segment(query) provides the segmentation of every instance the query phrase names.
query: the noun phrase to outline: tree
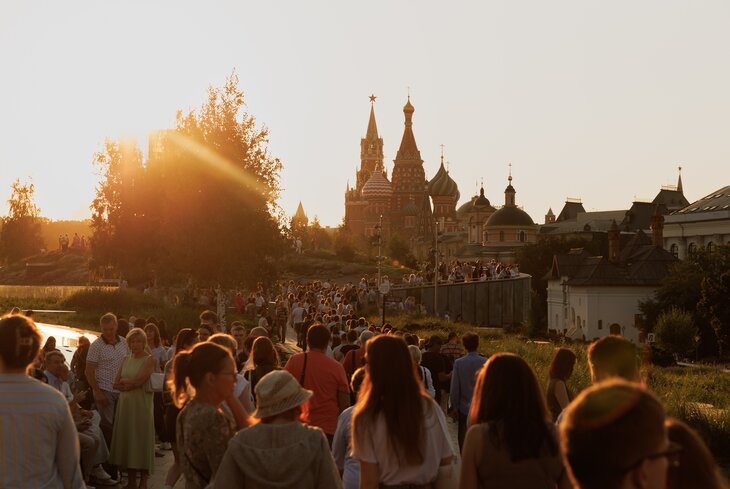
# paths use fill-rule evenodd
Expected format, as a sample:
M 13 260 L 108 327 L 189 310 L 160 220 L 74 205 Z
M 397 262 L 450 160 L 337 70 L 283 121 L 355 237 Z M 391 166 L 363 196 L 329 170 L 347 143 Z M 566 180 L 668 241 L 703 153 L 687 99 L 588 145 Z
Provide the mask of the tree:
M 305 245 L 311 245 L 316 250 L 324 249 L 327 250 L 331 249 L 332 245 L 332 239 L 325 229 L 323 229 L 317 216 L 315 216 L 311 224 L 305 229 L 307 240 Z
M 245 111 L 244 94 L 238 87 L 238 78 L 234 71 L 222 88 L 209 87 L 207 99 L 199 110 L 186 113 L 178 112 L 175 130 L 159 131 L 154 148 L 146 165 L 134 158 L 131 164 L 117 143 L 108 142 L 104 152 L 96 157 L 103 170 L 103 179 L 94 202 L 94 235 L 92 242 L 96 259 L 103 263 L 116 263 L 125 274 L 140 263 L 165 281 L 173 282 L 189 276 L 199 283 L 214 285 L 254 284 L 258 281 L 275 279 L 277 259 L 285 248 L 282 230 L 282 213 L 278 207 L 280 161 L 270 155 L 268 148 L 268 129 L 257 126 L 254 117 Z M 144 243 L 128 253 L 121 247 L 125 233 Z M 121 259 L 134 256 L 135 260 Z
M 410 248 L 407 242 L 397 234 L 395 234 L 388 240 L 388 253 L 390 257 L 411 268 L 416 268 L 417 266 L 416 260 L 412 253 Z
M 693 350 L 695 343 L 695 339 L 697 332 L 692 315 L 688 312 L 673 306 L 669 311 L 663 312 L 658 319 L 655 328 L 656 339 L 659 346 L 672 353 L 677 356 L 682 356 Z
M 347 261 L 353 261 L 356 255 L 356 250 L 353 237 L 349 227 L 343 224 L 338 227 L 334 240 L 334 250 L 336 255 L 341 259 Z
M 11 184 L 11 196 L 8 201 L 9 207 L 9 214 L 2 218 L 2 230 L 0 234 L 0 258 L 9 261 L 14 261 L 40 252 L 45 247 L 41 234 L 40 210 L 34 202 L 35 186 L 31 183 L 22 183 L 19 179 Z
M 730 244 L 718 248 L 712 253 L 701 250 L 684 260 L 677 263 L 658 289 L 656 290 L 653 298 L 640 303 L 639 307 L 644 317 L 644 322 L 647 332 L 652 331 L 661 314 L 670 310 L 674 307 L 691 312 L 697 331 L 698 342 L 696 351 L 700 357 L 714 356 L 719 354 L 719 342 L 724 331 L 730 329 L 730 323 L 723 306 L 727 301 L 728 294 L 723 281 L 723 275 L 730 272 Z

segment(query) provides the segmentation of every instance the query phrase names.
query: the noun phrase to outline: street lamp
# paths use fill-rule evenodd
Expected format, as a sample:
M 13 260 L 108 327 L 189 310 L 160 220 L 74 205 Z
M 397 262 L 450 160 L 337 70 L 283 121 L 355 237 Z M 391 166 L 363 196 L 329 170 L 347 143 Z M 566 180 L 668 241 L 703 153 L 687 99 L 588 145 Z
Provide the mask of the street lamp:
M 439 262 L 438 239 L 438 224 L 439 226 L 438 220 L 435 221 L 434 236 L 434 313 L 438 318 L 438 304 L 437 299 L 439 276 Z
M 376 258 L 377 262 L 377 285 L 380 286 L 381 282 L 381 255 L 382 233 L 382 213 L 379 218 L 379 222 L 374 229 L 378 244 L 378 254 Z

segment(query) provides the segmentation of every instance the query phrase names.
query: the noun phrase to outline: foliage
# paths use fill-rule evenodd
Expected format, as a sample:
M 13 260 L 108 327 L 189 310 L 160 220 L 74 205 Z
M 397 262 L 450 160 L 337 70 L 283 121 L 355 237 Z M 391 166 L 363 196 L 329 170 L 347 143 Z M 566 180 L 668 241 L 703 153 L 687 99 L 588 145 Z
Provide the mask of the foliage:
M 417 268 L 417 263 L 409 245 L 405 240 L 395 233 L 388 241 L 387 252 L 390 257 L 411 268 Z
M 654 329 L 658 345 L 677 356 L 683 356 L 692 350 L 695 344 L 695 338 L 697 331 L 690 313 L 673 306 L 669 311 L 663 312 L 659 317 Z
M 540 302 L 540 296 L 535 290 L 531 290 L 531 304 L 527 324 L 527 335 L 532 338 L 545 337 L 547 334 L 547 316 L 545 311 Z
M 730 332 L 730 320 L 727 297 L 730 297 L 730 284 L 727 277 L 730 272 L 730 245 L 719 246 L 711 253 L 699 251 L 686 259 L 677 263 L 670 274 L 656 291 L 653 298 L 640 303 L 639 307 L 644 317 L 644 323 L 648 333 L 652 331 L 660 315 L 674 307 L 691 312 L 698 336 L 697 353 L 700 357 L 716 356 L 719 352 L 718 340 L 722 339 L 727 347 L 727 336 Z
M 253 284 L 265 277 L 272 279 L 276 274 L 276 260 L 285 250 L 280 215 L 275 204 L 279 194 L 279 173 L 283 164 L 268 151 L 268 129 L 257 126 L 254 117 L 245 111 L 244 94 L 238 87 L 238 78 L 234 71 L 222 88 L 209 88 L 207 100 L 198 111 L 178 112 L 176 129 L 158 132 L 151 142 L 152 149 L 147 165 L 142 165 L 139 151 L 109 140 L 95 159 L 102 170 L 102 180 L 92 207 L 94 236 L 91 241 L 96 264 L 117 266 L 130 283 L 159 279 L 168 282 L 190 277 L 197 283 L 214 285 L 219 282 L 225 285 Z
M 35 186 L 31 183 L 22 183 L 19 179 L 11 184 L 11 196 L 8 202 L 9 206 L 8 215 L 2 218 L 2 230 L 0 234 L 0 259 L 12 262 L 19 259 L 39 253 L 44 245 L 41 235 L 40 212 L 34 201 Z
M 331 250 L 333 243 L 332 237 L 330 235 L 321 225 L 317 216 L 315 216 L 313 220 L 306 229 L 304 246 L 316 250 Z
M 354 260 L 356 253 L 355 241 L 349 228 L 345 224 L 339 226 L 335 235 L 334 242 L 334 250 L 337 257 L 348 262 Z

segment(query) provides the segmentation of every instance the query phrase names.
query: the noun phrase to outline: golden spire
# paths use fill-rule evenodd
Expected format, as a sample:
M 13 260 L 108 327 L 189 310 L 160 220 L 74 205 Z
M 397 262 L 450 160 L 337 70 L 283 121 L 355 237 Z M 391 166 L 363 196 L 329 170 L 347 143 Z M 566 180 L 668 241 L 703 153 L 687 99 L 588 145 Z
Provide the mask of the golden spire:
M 509 173 L 508 180 L 511 185 L 512 179 L 512 164 L 510 161 L 509 166 Z

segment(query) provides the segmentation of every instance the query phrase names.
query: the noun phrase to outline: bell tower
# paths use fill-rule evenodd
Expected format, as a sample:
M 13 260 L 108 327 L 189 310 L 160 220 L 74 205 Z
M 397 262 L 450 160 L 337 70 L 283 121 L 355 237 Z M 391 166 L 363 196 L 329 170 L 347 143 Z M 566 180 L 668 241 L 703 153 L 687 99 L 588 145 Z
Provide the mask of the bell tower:
M 376 168 L 384 168 L 383 163 L 384 154 L 383 151 L 383 139 L 379 137 L 377 127 L 374 111 L 374 104 L 377 97 L 373 95 L 369 97 L 371 104 L 371 109 L 365 138 L 361 138 L 361 163 L 360 168 L 357 172 L 356 189 L 359 192 L 372 175 Z

